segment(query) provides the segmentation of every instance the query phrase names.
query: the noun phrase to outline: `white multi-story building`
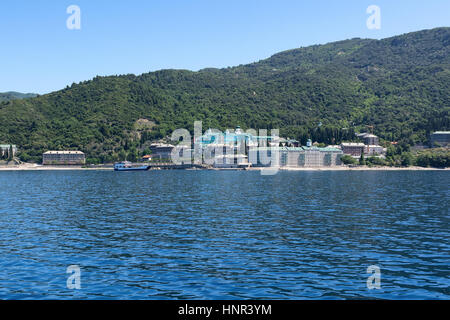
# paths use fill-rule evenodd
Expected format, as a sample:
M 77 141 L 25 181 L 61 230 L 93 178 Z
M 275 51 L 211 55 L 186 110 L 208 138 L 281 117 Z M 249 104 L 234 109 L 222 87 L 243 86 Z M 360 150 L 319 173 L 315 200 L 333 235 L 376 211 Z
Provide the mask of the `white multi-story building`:
M 296 167 L 303 167 L 307 168 L 316 167 L 323 167 L 338 166 L 342 164 L 340 159 L 343 154 L 341 149 L 329 147 L 321 148 L 312 146 L 310 147 L 277 147 L 255 148 L 250 150 L 249 156 L 249 160 L 252 164 L 252 166 L 266 166 L 289 167 L 295 168 Z

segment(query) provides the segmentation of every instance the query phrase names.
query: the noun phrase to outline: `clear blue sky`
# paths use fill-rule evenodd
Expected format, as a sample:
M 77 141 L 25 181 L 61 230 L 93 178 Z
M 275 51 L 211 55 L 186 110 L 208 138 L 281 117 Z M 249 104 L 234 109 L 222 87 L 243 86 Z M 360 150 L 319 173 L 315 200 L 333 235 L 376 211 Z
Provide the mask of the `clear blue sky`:
M 283 50 L 357 37 L 378 39 L 418 30 L 450 25 L 450 0 L 369 0 L 328 0 L 221 0 L 113 0 L 32 0 L 5 1 L 0 2 L 0 92 L 11 91 L 45 93 L 63 88 L 67 85 L 92 78 L 97 75 L 108 75 L 132 73 L 136 74 L 168 68 L 196 70 L 207 67 L 226 67 L 258 61 Z M 369 30 L 366 26 L 366 8 L 373 3 L 381 8 L 381 30 Z M 70 30 L 66 29 L 67 7 L 74 4 L 81 8 L 81 30 Z

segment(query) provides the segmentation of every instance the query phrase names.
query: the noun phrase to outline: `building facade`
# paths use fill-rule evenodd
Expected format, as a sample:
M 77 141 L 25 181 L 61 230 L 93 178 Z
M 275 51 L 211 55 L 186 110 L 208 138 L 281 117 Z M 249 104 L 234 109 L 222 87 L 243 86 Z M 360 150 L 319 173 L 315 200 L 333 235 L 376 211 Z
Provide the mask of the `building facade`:
M 16 145 L 4 144 L 0 144 L 0 156 L 3 156 L 8 155 L 9 157 L 9 153 L 12 146 L 13 157 L 17 152 L 17 148 Z
M 381 146 L 377 145 L 366 145 L 364 151 L 365 155 L 370 156 L 377 156 L 386 153 L 386 149 Z
M 367 133 L 359 133 L 361 134 L 356 134 L 358 138 L 359 138 L 363 141 L 365 145 L 379 145 L 379 137 L 373 134 Z
M 365 151 L 365 147 L 364 143 L 342 143 L 341 146 L 342 152 L 347 155 L 349 155 L 355 157 L 360 157 Z
M 43 164 L 46 165 L 84 165 L 86 162 L 84 153 L 79 151 L 48 151 L 43 154 Z
M 342 149 L 334 147 L 321 148 L 313 146 L 309 139 L 307 146 L 299 147 L 299 142 L 295 140 L 282 138 L 271 136 L 256 136 L 241 130 L 238 126 L 235 131 L 222 133 L 209 130 L 196 142 L 200 144 L 200 148 L 204 159 L 207 163 L 216 167 L 241 166 L 264 167 L 316 167 L 337 166 L 341 165 Z M 211 159 L 210 164 L 207 159 Z
M 302 168 L 328 167 L 335 166 L 339 166 L 342 164 L 341 159 L 343 153 L 341 149 L 328 147 L 322 148 L 312 146 L 310 147 L 278 147 L 256 148 L 252 149 L 249 154 L 249 162 L 255 167 L 267 167 L 272 166 L 279 167 Z
M 450 144 L 450 131 L 438 131 L 433 133 L 432 133 L 430 137 L 432 147 L 433 146 L 437 146 L 448 147 Z
M 213 167 L 216 168 L 248 168 L 252 165 L 249 163 L 246 155 L 238 154 L 224 154 L 226 155 L 221 155 L 214 157 L 213 162 Z
M 153 159 L 159 158 L 160 159 L 171 159 L 171 155 L 173 150 L 176 146 L 169 144 L 155 143 L 150 146 L 150 150 L 152 154 Z
M 288 150 L 281 152 L 280 161 L 280 167 L 304 167 L 308 168 L 315 167 L 324 167 L 337 166 L 341 165 L 342 150 L 335 148 L 322 148 L 311 146 L 313 147 L 287 148 Z

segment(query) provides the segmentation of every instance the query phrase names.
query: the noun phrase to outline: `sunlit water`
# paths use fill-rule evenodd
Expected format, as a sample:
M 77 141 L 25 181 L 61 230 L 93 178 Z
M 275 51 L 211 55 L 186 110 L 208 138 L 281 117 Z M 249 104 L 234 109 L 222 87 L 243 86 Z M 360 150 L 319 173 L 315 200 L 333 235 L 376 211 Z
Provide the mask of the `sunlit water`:
M 0 172 L 0 299 L 153 299 L 343 299 L 376 298 L 399 299 L 450 299 L 450 233 L 449 198 L 450 172 L 400 171 L 390 172 L 282 172 L 274 176 L 261 176 L 259 172 L 213 171 L 151 171 L 146 172 L 50 171 L 46 172 Z M 68 265 L 79 265 L 81 269 L 81 290 L 67 289 Z M 371 264 L 381 268 L 381 288 L 369 290 L 366 283 L 369 276 L 367 269 Z

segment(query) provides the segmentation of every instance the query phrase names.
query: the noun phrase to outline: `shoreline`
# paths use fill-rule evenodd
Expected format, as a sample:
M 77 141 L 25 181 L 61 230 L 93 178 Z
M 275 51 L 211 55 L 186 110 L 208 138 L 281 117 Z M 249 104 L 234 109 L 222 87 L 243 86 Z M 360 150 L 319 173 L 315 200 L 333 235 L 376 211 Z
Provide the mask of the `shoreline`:
M 407 167 L 389 167 L 385 166 L 381 167 L 368 167 L 364 166 L 360 167 L 348 167 L 332 167 L 310 168 L 281 168 L 278 170 L 285 171 L 445 171 L 450 170 L 450 168 L 444 168 L 422 167 L 415 166 Z
M 384 166 L 370 167 L 365 166 L 361 167 L 351 167 L 343 166 L 337 167 L 312 167 L 308 168 L 304 167 L 281 167 L 277 169 L 280 171 L 445 171 L 450 170 L 450 168 L 443 168 L 421 167 L 414 166 L 408 167 L 388 167 Z M 3 171 L 113 171 L 113 166 L 103 167 L 63 166 L 46 166 L 34 164 L 22 164 L 24 165 L 4 166 L 0 166 L 0 172 Z M 196 170 L 235 171 L 246 171 L 242 169 L 228 169 L 212 168 L 210 169 L 194 169 Z M 274 168 L 260 167 L 247 168 L 248 171 L 257 171 L 274 170 Z M 180 169 L 183 170 L 190 170 L 188 169 Z
M 93 168 L 78 166 L 48 166 L 32 164 L 27 164 L 23 165 L 3 166 L 0 166 L 0 171 L 67 171 L 96 170 L 100 170 L 104 171 L 107 170 L 114 171 L 113 167 L 93 167 Z

